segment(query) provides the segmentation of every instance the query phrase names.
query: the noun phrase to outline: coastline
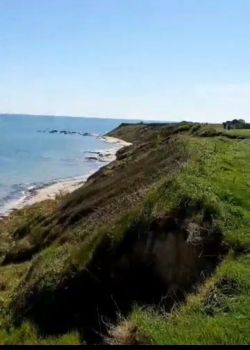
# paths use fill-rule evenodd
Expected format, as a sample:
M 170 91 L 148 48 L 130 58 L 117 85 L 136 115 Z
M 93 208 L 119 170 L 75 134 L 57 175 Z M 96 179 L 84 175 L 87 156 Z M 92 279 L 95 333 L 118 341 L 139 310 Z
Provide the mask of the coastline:
M 13 211 L 18 210 L 29 207 L 35 204 L 48 200 L 55 200 L 58 196 L 62 196 L 73 192 L 84 185 L 90 176 L 94 174 L 98 169 L 96 169 L 90 173 L 77 178 L 57 181 L 57 182 L 46 184 L 42 187 L 38 188 L 34 188 L 29 191 L 28 195 L 18 201 L 5 212 L 7 213 L 0 214 L 0 220 L 5 218 L 9 216 Z M 102 161 L 106 165 L 110 163 L 116 159 L 116 152 L 120 149 L 128 146 L 132 144 L 120 139 L 108 136 L 101 136 L 97 135 L 93 137 L 95 137 L 103 142 L 111 144 L 117 147 L 112 148 L 112 153 L 110 149 L 108 154 L 103 153 L 103 159 L 94 158 L 95 160 L 100 162 L 100 167 Z M 96 151 L 97 152 L 92 152 L 100 155 L 100 152 Z

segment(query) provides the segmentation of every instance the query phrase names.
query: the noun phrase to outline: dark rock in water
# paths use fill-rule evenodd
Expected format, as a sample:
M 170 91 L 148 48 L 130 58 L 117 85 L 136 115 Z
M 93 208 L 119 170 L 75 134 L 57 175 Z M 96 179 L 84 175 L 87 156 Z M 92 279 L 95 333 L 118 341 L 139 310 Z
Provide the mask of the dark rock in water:
M 113 160 L 113 156 L 114 156 L 111 152 L 90 151 L 86 152 L 83 153 L 87 153 L 91 154 L 93 155 L 85 157 L 86 160 L 94 160 L 99 162 L 103 162 L 105 163 L 109 162 Z
M 53 129 L 55 130 L 37 130 L 37 132 L 42 133 L 43 133 L 47 132 L 51 134 L 58 133 L 66 135 L 72 135 L 89 136 L 95 136 L 88 132 L 83 133 L 75 131 L 63 130 L 59 130 Z
M 84 159 L 89 160 L 93 160 L 97 161 L 99 159 L 97 157 L 89 156 L 91 157 L 87 157 Z
M 99 152 L 98 151 L 94 151 L 88 150 L 90 151 L 83 151 L 83 153 L 92 154 L 99 154 Z
M 71 131 L 63 130 L 59 132 L 62 134 L 68 135 L 71 134 L 75 134 L 78 132 Z
M 61 134 L 70 135 L 77 134 L 81 135 L 81 134 L 75 131 L 71 131 L 64 130 L 60 131 Z

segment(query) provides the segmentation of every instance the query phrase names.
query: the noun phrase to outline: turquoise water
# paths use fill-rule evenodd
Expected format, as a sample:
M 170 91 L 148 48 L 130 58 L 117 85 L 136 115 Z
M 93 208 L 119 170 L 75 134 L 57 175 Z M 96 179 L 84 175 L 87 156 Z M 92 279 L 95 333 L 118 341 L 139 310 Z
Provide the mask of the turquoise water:
M 27 195 L 32 188 L 41 187 L 45 185 L 65 179 L 84 178 L 95 171 L 104 164 L 97 161 L 90 161 L 86 159 L 86 151 L 91 151 L 109 149 L 113 146 L 103 142 L 92 136 L 82 136 L 78 134 L 74 134 L 66 135 L 58 133 L 50 133 L 51 130 L 64 130 L 85 133 L 105 134 L 107 132 L 118 126 L 123 120 L 88 118 L 21 116 L 15 116 L 7 115 L 5 116 L 0 116 L 0 214 L 2 214 L 8 209 Z

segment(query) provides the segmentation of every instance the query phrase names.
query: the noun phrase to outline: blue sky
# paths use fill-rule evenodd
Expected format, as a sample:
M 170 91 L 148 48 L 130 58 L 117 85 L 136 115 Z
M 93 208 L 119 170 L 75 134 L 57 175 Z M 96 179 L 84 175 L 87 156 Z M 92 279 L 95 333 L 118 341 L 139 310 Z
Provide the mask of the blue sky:
M 169 120 L 220 121 L 238 116 L 250 120 L 250 0 L 0 0 L 0 112 L 84 116 L 103 116 L 129 118 Z

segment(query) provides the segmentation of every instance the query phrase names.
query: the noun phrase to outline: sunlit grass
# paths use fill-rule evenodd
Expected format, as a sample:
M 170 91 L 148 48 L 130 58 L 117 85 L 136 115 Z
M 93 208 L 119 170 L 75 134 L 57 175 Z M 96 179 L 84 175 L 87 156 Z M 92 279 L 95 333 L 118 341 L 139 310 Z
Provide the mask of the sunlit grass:
M 250 246 L 250 165 L 249 159 L 250 151 L 250 142 L 225 141 L 212 138 L 199 140 L 195 139 L 189 139 L 189 145 L 194 153 L 192 166 L 186 169 L 170 186 L 166 185 L 165 195 L 158 204 L 158 210 L 166 210 L 172 202 L 183 196 L 198 200 L 201 196 L 207 203 L 211 203 L 221 209 L 218 218 L 223 228 L 225 240 L 231 247 L 231 252 L 215 273 L 196 294 L 189 296 L 185 304 L 170 314 L 165 314 L 156 310 L 135 308 L 128 320 L 137 327 L 141 341 L 156 344 L 249 344 L 250 340 L 250 257 L 247 253 Z M 232 252 L 240 249 L 247 252 L 241 256 Z

